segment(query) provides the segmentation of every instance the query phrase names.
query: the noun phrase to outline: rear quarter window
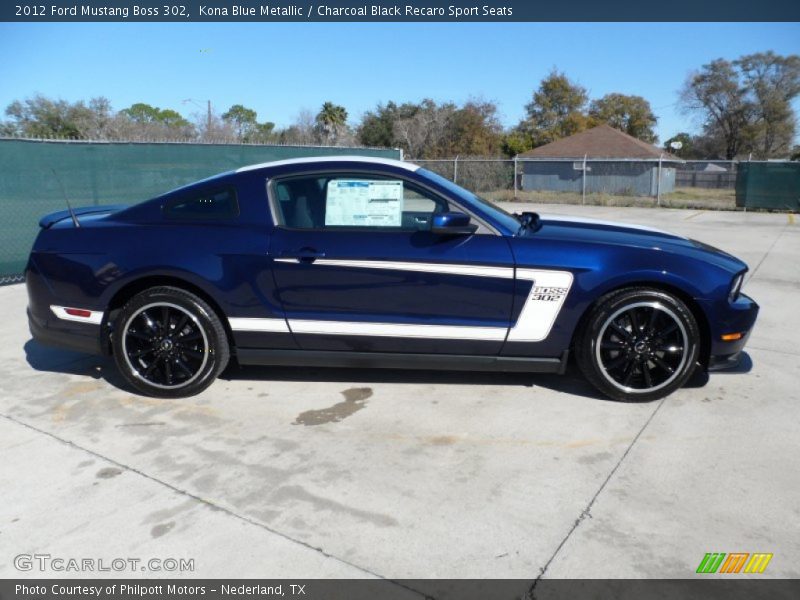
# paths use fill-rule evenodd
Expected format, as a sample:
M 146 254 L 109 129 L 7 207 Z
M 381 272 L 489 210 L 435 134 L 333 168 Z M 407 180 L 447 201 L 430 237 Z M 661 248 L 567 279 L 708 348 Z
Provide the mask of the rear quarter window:
M 239 216 L 239 207 L 236 193 L 234 188 L 226 188 L 201 191 L 170 200 L 162 209 L 166 218 L 179 220 L 221 220 L 233 218 Z

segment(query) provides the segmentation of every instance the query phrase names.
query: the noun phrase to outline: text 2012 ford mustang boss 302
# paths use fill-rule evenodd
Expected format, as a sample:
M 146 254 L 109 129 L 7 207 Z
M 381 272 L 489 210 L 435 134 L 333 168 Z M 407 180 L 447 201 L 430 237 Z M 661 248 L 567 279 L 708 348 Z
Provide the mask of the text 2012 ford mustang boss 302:
M 125 379 L 141 393 L 167 397 L 194 395 L 209 386 L 233 356 L 240 364 L 381 367 L 547 372 L 563 372 L 571 353 L 587 379 L 608 397 L 629 402 L 664 397 L 684 384 L 696 368 L 711 370 L 735 364 L 757 317 L 758 305 L 740 291 L 747 267 L 742 261 L 699 242 L 649 228 L 561 217 L 541 218 L 534 213 L 510 214 L 432 172 L 402 161 L 343 156 L 286 160 L 242 168 L 183 187 L 132 207 L 91 207 L 45 215 L 26 270 L 30 329 L 37 340 L 87 352 L 111 354 Z

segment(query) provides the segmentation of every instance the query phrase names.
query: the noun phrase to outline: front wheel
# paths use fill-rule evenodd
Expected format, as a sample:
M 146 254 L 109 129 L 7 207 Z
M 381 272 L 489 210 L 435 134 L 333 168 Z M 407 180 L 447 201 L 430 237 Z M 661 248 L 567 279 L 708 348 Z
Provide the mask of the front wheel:
M 229 359 L 229 347 L 225 331 L 214 311 L 204 300 L 180 288 L 164 286 L 148 289 L 138 294 L 125 304 L 115 321 L 112 344 L 115 361 L 121 373 L 131 386 L 147 395 L 163 397 L 182 397 L 194 395 L 206 389 L 226 366 Z
M 593 308 L 575 343 L 576 360 L 585 377 L 601 392 L 613 399 L 625 402 L 654 400 L 668 395 L 683 385 L 691 376 L 695 368 L 700 346 L 700 332 L 694 315 L 679 298 L 666 292 L 648 288 L 628 288 L 608 294 Z

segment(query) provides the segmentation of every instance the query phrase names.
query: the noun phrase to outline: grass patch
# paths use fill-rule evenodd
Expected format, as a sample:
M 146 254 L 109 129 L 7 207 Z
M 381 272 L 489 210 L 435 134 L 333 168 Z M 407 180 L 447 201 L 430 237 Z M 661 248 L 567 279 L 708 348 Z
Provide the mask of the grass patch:
M 497 190 L 481 194 L 493 202 L 518 202 L 548 204 L 559 204 L 630 207 L 659 207 L 656 198 L 630 195 L 599 194 L 595 193 L 587 194 L 585 200 L 580 193 L 545 191 L 518 191 L 515 198 L 513 190 Z M 726 189 L 718 190 L 695 188 L 679 188 L 673 192 L 662 195 L 660 206 L 668 208 L 702 209 L 711 210 L 735 210 L 735 191 Z

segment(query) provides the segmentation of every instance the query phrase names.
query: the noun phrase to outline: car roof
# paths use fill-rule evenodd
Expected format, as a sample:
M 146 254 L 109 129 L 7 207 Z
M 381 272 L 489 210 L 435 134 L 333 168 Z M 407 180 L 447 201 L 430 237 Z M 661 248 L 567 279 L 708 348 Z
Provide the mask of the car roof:
M 398 160 L 379 157 L 348 155 L 336 155 L 332 156 L 314 156 L 279 160 L 262 163 L 241 167 L 232 172 L 238 173 L 270 168 L 298 165 L 337 162 L 352 162 L 377 165 L 388 166 L 406 170 L 412 172 L 417 171 L 420 167 L 414 164 Z
M 215 184 L 225 182 L 237 174 L 285 167 L 331 163 L 340 163 L 344 162 L 386 166 L 397 168 L 410 172 L 414 172 L 420 169 L 418 165 L 398 160 L 379 157 L 348 155 L 341 155 L 337 156 L 314 156 L 279 160 L 244 166 L 237 169 L 215 174 L 205 178 L 191 182 L 161 194 L 153 199 L 158 199 L 178 193 L 190 191 L 208 184 Z

